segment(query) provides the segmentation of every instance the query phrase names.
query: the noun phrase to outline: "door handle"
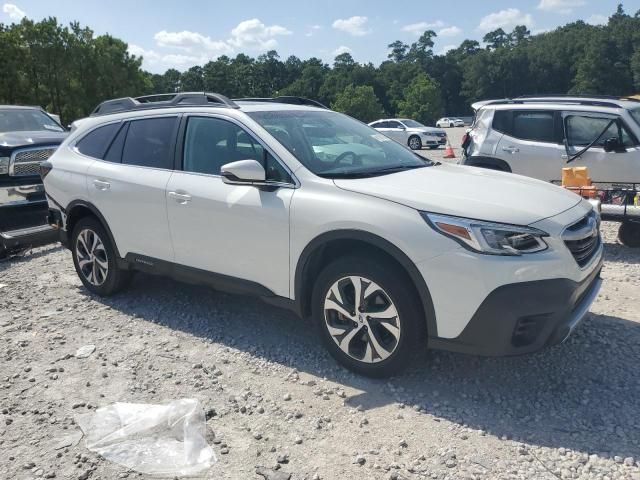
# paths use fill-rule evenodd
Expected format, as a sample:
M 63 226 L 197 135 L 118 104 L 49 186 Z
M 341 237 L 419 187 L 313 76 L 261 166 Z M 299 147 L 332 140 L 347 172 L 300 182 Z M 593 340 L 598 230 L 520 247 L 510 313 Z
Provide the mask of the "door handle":
M 96 189 L 103 191 L 109 190 L 111 185 L 109 182 L 102 181 L 97 179 L 93 181 L 93 183 Z
M 503 147 L 502 150 L 509 153 L 514 154 L 519 152 L 519 148 L 511 146 L 507 146 L 509 147 Z
M 171 192 L 168 192 L 168 196 L 176 201 L 181 204 L 185 204 L 191 201 L 191 196 L 185 193 L 181 193 L 173 191 L 169 191 Z

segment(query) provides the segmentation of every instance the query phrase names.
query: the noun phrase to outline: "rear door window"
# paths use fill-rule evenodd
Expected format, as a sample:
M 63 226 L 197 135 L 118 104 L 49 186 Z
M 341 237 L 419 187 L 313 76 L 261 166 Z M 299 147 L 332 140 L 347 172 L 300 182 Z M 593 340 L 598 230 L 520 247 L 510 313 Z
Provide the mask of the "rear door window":
M 554 143 L 554 112 L 550 111 L 516 111 L 513 111 L 513 119 L 512 136 L 519 139 L 550 143 Z
M 118 122 L 105 125 L 97 128 L 91 131 L 76 143 L 76 149 L 83 154 L 98 159 L 102 159 L 106 151 L 121 125 L 122 123 Z
M 174 135 L 177 121 L 177 117 L 161 117 L 136 120 L 130 122 L 122 154 L 122 163 L 135 166 L 169 169 L 173 169 Z

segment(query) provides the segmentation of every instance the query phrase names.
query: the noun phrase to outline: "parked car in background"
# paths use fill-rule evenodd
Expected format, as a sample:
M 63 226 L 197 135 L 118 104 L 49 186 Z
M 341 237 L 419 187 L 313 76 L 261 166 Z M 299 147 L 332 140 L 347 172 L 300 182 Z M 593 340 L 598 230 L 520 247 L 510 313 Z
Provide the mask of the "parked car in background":
M 413 150 L 418 150 L 427 147 L 431 149 L 435 149 L 446 144 L 447 137 L 445 131 L 439 128 L 428 127 L 412 119 L 380 119 L 368 125 L 399 143 L 408 146 Z
M 9 252 L 32 246 L 42 245 L 56 240 L 57 234 L 51 227 L 47 220 L 48 208 L 39 168 L 41 162 L 48 159 L 67 135 L 66 131 L 54 118 L 39 107 L 0 106 L 0 257 L 5 257 Z
M 446 117 L 439 119 L 436 123 L 436 127 L 440 127 L 444 128 L 449 127 L 449 128 L 456 127 L 463 127 L 465 124 L 463 120 L 458 118 L 455 118 Z
M 103 102 L 92 117 L 80 123 L 49 161 L 41 166 L 51 210 L 50 218 L 61 231 L 61 240 L 71 251 L 76 271 L 85 287 L 97 295 L 110 295 L 125 287 L 133 270 L 168 275 L 220 289 L 252 294 L 312 319 L 326 348 L 340 363 L 359 373 L 378 377 L 395 373 L 426 346 L 486 355 L 511 355 L 531 352 L 564 341 L 587 312 L 599 289 L 603 250 L 597 214 L 591 204 L 566 190 L 538 180 L 428 161 L 360 122 L 295 96 L 272 99 L 231 100 L 219 94 L 183 93 L 162 97 L 163 101 L 127 98 Z
M 622 222 L 620 240 L 630 246 L 640 246 L 640 100 L 599 96 L 541 96 L 478 102 L 473 105 L 476 114 L 474 123 L 463 143 L 464 156 L 462 164 L 521 174 L 546 181 L 560 183 L 563 167 L 587 167 L 589 176 L 599 191 L 603 218 Z

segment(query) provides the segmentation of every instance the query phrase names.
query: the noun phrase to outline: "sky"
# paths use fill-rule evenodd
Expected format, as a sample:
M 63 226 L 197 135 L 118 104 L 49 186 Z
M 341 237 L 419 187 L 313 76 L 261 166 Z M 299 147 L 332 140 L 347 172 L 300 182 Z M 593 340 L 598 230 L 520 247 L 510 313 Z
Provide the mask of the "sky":
M 396 40 L 411 44 L 428 28 L 437 32 L 434 51 L 439 54 L 456 47 L 465 39 L 481 40 L 485 33 L 500 27 L 509 32 L 517 24 L 524 24 L 535 34 L 579 19 L 594 24 L 606 23 L 608 16 L 614 12 L 620 0 L 460 0 L 408 2 L 396 2 L 388 0 L 170 0 L 82 0 L 13 0 L 2 5 L 0 23 L 18 22 L 25 16 L 36 21 L 52 15 L 64 24 L 75 20 L 101 34 L 108 33 L 128 42 L 130 53 L 144 57 L 143 68 L 155 73 L 161 73 L 172 67 L 182 71 L 194 65 L 201 65 L 222 55 L 234 56 L 241 52 L 254 57 L 274 48 L 283 60 L 291 54 L 301 58 L 318 57 L 330 64 L 338 53 L 349 52 L 357 62 L 378 64 L 386 59 L 388 52 L 387 45 Z M 622 2 L 627 13 L 633 14 L 640 9 L 640 0 L 627 0 Z

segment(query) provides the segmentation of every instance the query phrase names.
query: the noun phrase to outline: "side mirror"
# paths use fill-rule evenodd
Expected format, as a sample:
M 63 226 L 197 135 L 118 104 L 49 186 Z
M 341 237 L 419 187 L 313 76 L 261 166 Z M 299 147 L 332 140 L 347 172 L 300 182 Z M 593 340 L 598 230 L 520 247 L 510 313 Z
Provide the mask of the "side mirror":
M 605 152 L 612 152 L 621 153 L 626 151 L 626 150 L 617 137 L 612 137 L 605 140 L 603 146 Z
M 226 164 L 221 167 L 221 175 L 224 182 L 228 184 L 244 185 L 249 184 L 264 183 L 266 179 L 266 173 L 264 168 L 257 160 L 241 160 Z

